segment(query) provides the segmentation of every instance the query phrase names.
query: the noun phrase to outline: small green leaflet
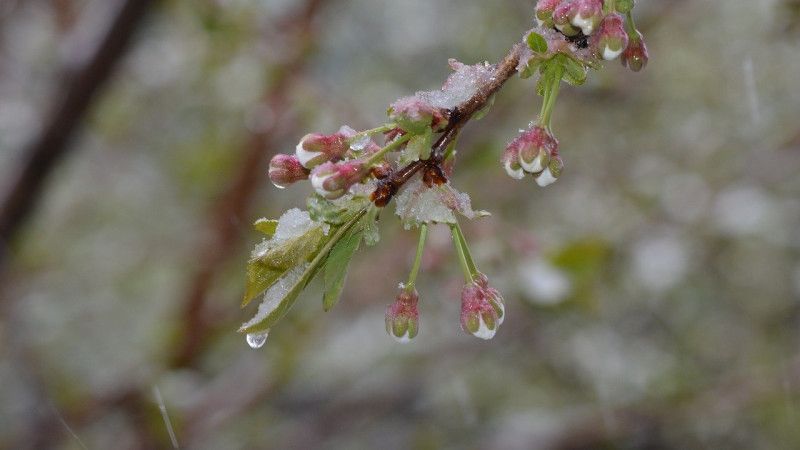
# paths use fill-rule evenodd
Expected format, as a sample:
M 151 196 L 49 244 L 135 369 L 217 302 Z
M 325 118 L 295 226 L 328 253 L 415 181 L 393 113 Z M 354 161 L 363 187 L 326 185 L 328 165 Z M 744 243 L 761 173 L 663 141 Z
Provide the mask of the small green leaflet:
M 526 41 L 531 50 L 538 53 L 543 53 L 547 52 L 548 48 L 548 44 L 544 37 L 539 34 L 535 32 L 531 31 L 528 35 Z
M 258 231 L 264 234 L 268 237 L 272 237 L 275 233 L 278 224 L 278 220 L 271 220 L 264 218 L 260 218 L 253 224 L 254 228 Z
M 333 246 L 325 264 L 324 273 L 324 284 L 323 307 L 326 312 L 332 309 L 339 301 L 345 282 L 350 262 L 354 254 L 358 249 L 364 232 L 362 226 L 356 225 L 337 243 Z

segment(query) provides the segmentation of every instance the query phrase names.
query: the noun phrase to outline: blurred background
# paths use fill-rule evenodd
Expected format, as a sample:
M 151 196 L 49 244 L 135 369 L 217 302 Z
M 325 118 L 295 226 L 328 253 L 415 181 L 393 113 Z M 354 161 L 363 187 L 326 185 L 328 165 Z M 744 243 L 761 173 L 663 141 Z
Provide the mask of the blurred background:
M 459 330 L 461 275 L 446 228 L 433 228 L 421 275 L 421 333 L 411 345 L 398 345 L 384 332 L 383 313 L 407 274 L 417 239 L 386 212 L 379 246 L 362 249 L 354 261 L 341 304 L 323 314 L 318 286 L 312 285 L 259 351 L 250 349 L 235 329 L 253 313 L 239 309 L 248 252 L 260 238 L 249 224 L 303 204 L 311 189 L 304 183 L 279 192 L 265 176 L 269 157 L 292 149 L 307 131 L 333 132 L 343 123 L 362 130 L 383 122 L 387 104 L 416 90 L 437 88 L 448 74 L 449 56 L 468 63 L 499 60 L 530 26 L 534 2 L 526 0 L 0 0 L 0 341 L 0 449 L 84 448 L 325 449 L 789 449 L 800 448 L 800 239 L 800 3 L 796 0 L 640 0 L 635 12 L 650 49 L 651 63 L 638 75 L 611 63 L 581 88 L 565 88 L 553 117 L 567 169 L 559 182 L 546 189 L 510 179 L 497 162 L 505 144 L 539 112 L 533 82 L 514 79 L 502 90 L 490 115 L 465 129 L 454 184 L 494 216 L 464 225 L 479 266 L 506 296 L 508 319 L 492 341 L 482 342 Z

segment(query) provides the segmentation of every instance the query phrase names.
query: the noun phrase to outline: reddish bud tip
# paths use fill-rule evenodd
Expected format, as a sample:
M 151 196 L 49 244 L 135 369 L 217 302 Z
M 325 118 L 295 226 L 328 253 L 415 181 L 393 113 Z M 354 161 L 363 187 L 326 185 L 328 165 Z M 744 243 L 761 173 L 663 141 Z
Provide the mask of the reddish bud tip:
M 294 155 L 278 154 L 271 159 L 268 172 L 269 178 L 276 187 L 283 188 L 295 182 L 308 179 L 309 174 L 309 170 L 302 166 L 298 158 Z

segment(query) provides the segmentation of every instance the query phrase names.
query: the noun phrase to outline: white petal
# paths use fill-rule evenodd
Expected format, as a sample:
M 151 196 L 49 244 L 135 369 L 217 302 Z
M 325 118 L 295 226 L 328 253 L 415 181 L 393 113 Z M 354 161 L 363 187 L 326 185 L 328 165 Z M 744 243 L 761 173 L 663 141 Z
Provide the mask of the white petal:
M 616 59 L 623 51 L 622 47 L 618 50 L 612 50 L 609 46 L 605 46 L 603 50 L 603 54 L 602 56 L 604 60 L 610 61 Z
M 504 163 L 504 167 L 506 171 L 509 176 L 515 179 L 523 179 L 525 175 L 524 170 L 520 167 L 521 168 L 515 170 L 511 166 L 512 161 L 509 160 Z
M 530 162 L 526 162 L 520 157 L 520 164 L 525 171 L 535 174 L 544 171 L 544 166 L 542 163 L 542 159 L 540 155 L 538 155 Z
M 541 173 L 536 179 L 537 184 L 542 187 L 546 187 L 555 182 L 557 178 L 553 176 L 552 171 L 548 168 Z
M 309 169 L 313 168 L 316 164 L 310 164 L 312 160 L 318 157 L 324 153 L 320 152 L 311 152 L 304 149 L 301 141 L 296 147 L 296 151 L 295 153 L 302 166 Z
M 592 34 L 594 30 L 595 22 L 590 18 L 585 18 L 578 14 L 571 20 L 572 25 L 581 29 L 584 35 L 588 36 Z
M 479 328 L 473 335 L 481 339 L 488 340 L 493 338 L 497 330 L 497 325 L 494 329 L 490 329 L 485 323 L 482 317 L 479 315 Z
M 319 195 L 325 196 L 330 194 L 329 190 L 328 192 L 324 187 L 324 182 L 334 174 L 333 173 L 329 174 L 320 176 L 312 174 L 311 178 L 311 182 L 312 186 Z

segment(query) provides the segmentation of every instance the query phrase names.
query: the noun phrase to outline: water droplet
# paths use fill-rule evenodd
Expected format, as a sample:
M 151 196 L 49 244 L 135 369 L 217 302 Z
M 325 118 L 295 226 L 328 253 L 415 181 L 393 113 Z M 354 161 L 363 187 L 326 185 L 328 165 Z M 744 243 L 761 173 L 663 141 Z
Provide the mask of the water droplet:
M 360 152 L 366 149 L 369 144 L 371 140 L 369 135 L 363 135 L 356 138 L 351 142 L 350 147 L 353 151 Z
M 246 341 L 249 346 L 254 349 L 258 349 L 262 347 L 265 343 L 268 337 L 269 331 L 261 333 L 252 333 L 246 335 Z
M 279 184 L 273 181 L 272 182 L 272 183 L 276 188 L 281 189 L 281 190 L 286 188 L 286 186 L 284 185 Z

